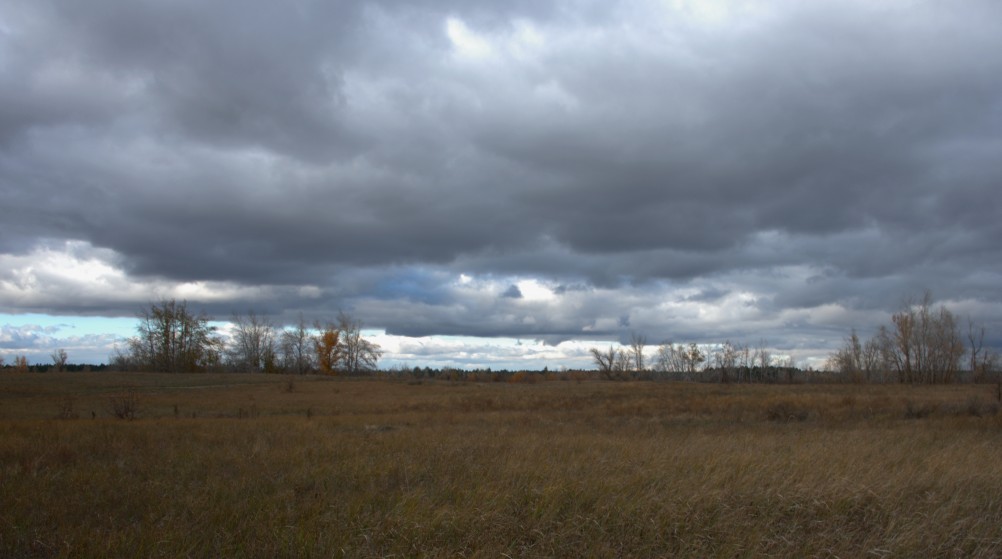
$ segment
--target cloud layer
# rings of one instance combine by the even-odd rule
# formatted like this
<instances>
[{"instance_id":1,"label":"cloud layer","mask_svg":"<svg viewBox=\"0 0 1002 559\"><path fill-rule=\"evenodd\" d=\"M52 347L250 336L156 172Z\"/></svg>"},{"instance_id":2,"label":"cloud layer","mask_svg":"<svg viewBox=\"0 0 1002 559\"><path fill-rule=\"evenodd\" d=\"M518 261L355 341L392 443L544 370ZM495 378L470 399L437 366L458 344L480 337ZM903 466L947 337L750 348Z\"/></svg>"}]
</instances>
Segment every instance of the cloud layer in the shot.
<instances>
[{"instance_id":1,"label":"cloud layer","mask_svg":"<svg viewBox=\"0 0 1002 559\"><path fill-rule=\"evenodd\" d=\"M847 327L875 325L906 296L926 290L1002 330L1002 220L1002 55L1002 5L978 0L950 6L929 0L780 2L528 2L296 2L57 2L13 0L0 9L0 313L130 316L142 302L165 295L188 299L222 315L252 307L283 319L349 309L370 326L406 336L449 335L504 336L545 340L616 339L640 329L653 339L768 339L775 347L822 348L838 342Z\"/></svg>"}]
</instances>

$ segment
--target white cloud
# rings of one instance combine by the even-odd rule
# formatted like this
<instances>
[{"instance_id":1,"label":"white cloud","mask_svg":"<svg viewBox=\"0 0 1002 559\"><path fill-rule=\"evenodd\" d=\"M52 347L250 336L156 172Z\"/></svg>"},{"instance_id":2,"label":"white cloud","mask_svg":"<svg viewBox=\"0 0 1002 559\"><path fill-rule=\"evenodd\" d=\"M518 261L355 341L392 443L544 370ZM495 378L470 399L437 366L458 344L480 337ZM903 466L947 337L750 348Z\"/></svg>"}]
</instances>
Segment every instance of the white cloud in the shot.
<instances>
[{"instance_id":1,"label":"white cloud","mask_svg":"<svg viewBox=\"0 0 1002 559\"><path fill-rule=\"evenodd\" d=\"M385 368L411 366L430 366L434 368L452 367L466 370L484 368L516 370L523 369L537 370L547 367L551 370L559 370L563 368L593 368L589 352L590 342L578 340L549 345L537 341L506 337L484 338L457 336L434 336L417 338L391 335L374 331L366 331L367 338L381 346L385 353L382 362Z\"/></svg>"},{"instance_id":2,"label":"white cloud","mask_svg":"<svg viewBox=\"0 0 1002 559\"><path fill-rule=\"evenodd\" d=\"M288 293L295 293L305 298L316 299L322 293L319 287L310 285L293 287L262 285L247 286L228 281L174 281L159 277L137 277L129 275L122 265L122 257L109 249L97 248L84 241L72 240L59 243L51 242L40 244L25 254L0 254L0 300L8 302L0 307L0 311L13 312L54 307L74 308L84 311L93 307L100 309L110 306L122 309L135 309L160 299L190 300L205 304L273 299Z\"/></svg>"},{"instance_id":3,"label":"white cloud","mask_svg":"<svg viewBox=\"0 0 1002 559\"><path fill-rule=\"evenodd\" d=\"M121 338L113 333L93 333L77 332L72 325L44 325L36 323L26 323L20 320L13 320L14 324L10 322L0 325L0 354L8 364L12 362L14 357L25 356L30 364L42 364L51 363L51 354L58 349L66 350L70 363L83 363L96 364L105 362ZM1 317L10 320L16 317ZM76 320L70 316L69 320Z\"/></svg>"},{"instance_id":4,"label":"white cloud","mask_svg":"<svg viewBox=\"0 0 1002 559\"><path fill-rule=\"evenodd\" d=\"M478 59L486 58L493 54L494 50L489 41L472 30L461 20L455 17L451 17L446 20L445 25L446 33L453 45L456 55L461 58Z\"/></svg>"}]
</instances>

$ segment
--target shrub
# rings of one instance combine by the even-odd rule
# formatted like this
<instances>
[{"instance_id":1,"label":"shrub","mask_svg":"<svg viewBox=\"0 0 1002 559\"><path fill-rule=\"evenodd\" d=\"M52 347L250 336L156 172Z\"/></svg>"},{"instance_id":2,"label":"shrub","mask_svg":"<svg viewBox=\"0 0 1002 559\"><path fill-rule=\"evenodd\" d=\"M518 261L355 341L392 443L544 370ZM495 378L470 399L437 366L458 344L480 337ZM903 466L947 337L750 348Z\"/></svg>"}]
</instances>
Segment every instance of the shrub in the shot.
<instances>
[{"instance_id":1,"label":"shrub","mask_svg":"<svg viewBox=\"0 0 1002 559\"><path fill-rule=\"evenodd\" d=\"M906 400L905 418L910 419L923 419L929 416L936 411L937 407L936 405L926 403L924 404L919 404L910 400Z\"/></svg>"},{"instance_id":2,"label":"shrub","mask_svg":"<svg viewBox=\"0 0 1002 559\"><path fill-rule=\"evenodd\" d=\"M524 371L520 371L515 373L509 378L508 383L521 383L534 384L537 380L537 375L535 374Z\"/></svg>"},{"instance_id":3,"label":"shrub","mask_svg":"<svg viewBox=\"0 0 1002 559\"><path fill-rule=\"evenodd\" d=\"M80 414L76 412L75 405L75 401L73 397L68 396L59 404L59 408L57 414L57 418L63 420L78 419Z\"/></svg>"},{"instance_id":4,"label":"shrub","mask_svg":"<svg viewBox=\"0 0 1002 559\"><path fill-rule=\"evenodd\" d=\"M109 412L116 418L121 419L132 420L138 418L140 406L140 395L136 390L130 389L109 397Z\"/></svg>"},{"instance_id":5,"label":"shrub","mask_svg":"<svg viewBox=\"0 0 1002 559\"><path fill-rule=\"evenodd\" d=\"M808 409L801 408L789 402L783 401L772 404L767 408L766 413L767 419L771 421L781 422L804 421L808 418L810 413Z\"/></svg>"},{"instance_id":6,"label":"shrub","mask_svg":"<svg viewBox=\"0 0 1002 559\"><path fill-rule=\"evenodd\" d=\"M953 406L948 410L954 415L959 416L967 415L973 417L989 417L997 415L999 411L999 404L996 402L986 401L981 398L976 396L971 396L964 404L960 404Z\"/></svg>"}]
</instances>

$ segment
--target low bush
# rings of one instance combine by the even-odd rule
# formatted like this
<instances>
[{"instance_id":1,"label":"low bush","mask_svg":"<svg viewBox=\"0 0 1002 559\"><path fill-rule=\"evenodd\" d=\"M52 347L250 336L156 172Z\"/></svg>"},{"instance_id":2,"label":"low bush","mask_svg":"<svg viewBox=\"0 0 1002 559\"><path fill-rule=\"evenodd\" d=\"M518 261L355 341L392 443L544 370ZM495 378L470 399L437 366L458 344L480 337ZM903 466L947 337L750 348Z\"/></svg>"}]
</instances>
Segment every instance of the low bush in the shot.
<instances>
[{"instance_id":1,"label":"low bush","mask_svg":"<svg viewBox=\"0 0 1002 559\"><path fill-rule=\"evenodd\" d=\"M119 419L132 420L139 418L141 396L135 389L129 389L113 395L109 397L108 404L108 409L112 416Z\"/></svg>"},{"instance_id":2,"label":"low bush","mask_svg":"<svg viewBox=\"0 0 1002 559\"><path fill-rule=\"evenodd\" d=\"M911 400L906 400L904 417L908 419L923 419L928 417L936 411L938 407L937 405L928 403L917 403Z\"/></svg>"},{"instance_id":3,"label":"low bush","mask_svg":"<svg viewBox=\"0 0 1002 559\"><path fill-rule=\"evenodd\" d=\"M60 402L56 418L63 420L77 419L79 418L79 414L76 409L75 399L71 396L67 396Z\"/></svg>"},{"instance_id":4,"label":"low bush","mask_svg":"<svg viewBox=\"0 0 1002 559\"><path fill-rule=\"evenodd\" d=\"M537 382L538 378L538 374L520 371L513 374L508 380L509 383L518 383L533 384Z\"/></svg>"},{"instance_id":5,"label":"low bush","mask_svg":"<svg viewBox=\"0 0 1002 559\"><path fill-rule=\"evenodd\" d=\"M810 415L810 410L798 406L790 402L785 401L781 401L769 406L766 411L767 420L778 422L783 422L804 421L808 419Z\"/></svg>"}]
</instances>

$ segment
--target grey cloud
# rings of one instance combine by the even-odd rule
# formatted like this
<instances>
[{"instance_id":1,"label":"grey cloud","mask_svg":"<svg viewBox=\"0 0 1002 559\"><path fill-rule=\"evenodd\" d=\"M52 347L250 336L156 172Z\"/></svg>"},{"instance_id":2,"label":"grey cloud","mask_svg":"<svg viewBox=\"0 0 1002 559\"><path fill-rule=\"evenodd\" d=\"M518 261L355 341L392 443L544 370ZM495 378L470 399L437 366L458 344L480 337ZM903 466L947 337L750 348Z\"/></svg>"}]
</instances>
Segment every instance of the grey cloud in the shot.
<instances>
[{"instance_id":1,"label":"grey cloud","mask_svg":"<svg viewBox=\"0 0 1002 559\"><path fill-rule=\"evenodd\" d=\"M500 295L504 298L521 299L523 296L520 290L517 285L511 285Z\"/></svg>"},{"instance_id":2,"label":"grey cloud","mask_svg":"<svg viewBox=\"0 0 1002 559\"><path fill-rule=\"evenodd\" d=\"M855 311L892 308L904 293L932 289L940 299L997 300L1001 295L1000 154L1002 66L999 4L975 1L945 9L935 2L864 4L779 2L753 3L739 21L704 21L642 3L536 2L298 3L294 5L190 2L14 2L0 9L0 205L6 210L2 254L22 256L51 241L76 240L111 251L113 263L135 281L210 281L267 288L271 298L256 305L288 311L358 307L367 323L396 332L563 337L620 336L616 306L639 309L667 303L661 297L713 304L743 290L762 295L757 307L773 316L833 304ZM470 300L434 284L465 273L494 278L538 278L553 284L558 301L607 290L617 296L561 310L530 304L529 296ZM446 33L447 19L460 19L494 50L480 59L459 56ZM627 322L665 336L698 335L701 326L632 313ZM120 312L123 301L88 299L86 312ZM213 311L255 303L242 297L206 302ZM818 279L784 277L784 270L809 268ZM53 302L47 312L79 311L84 305ZM298 296L300 286L317 286L320 299Z\"/></svg>"}]
</instances>

